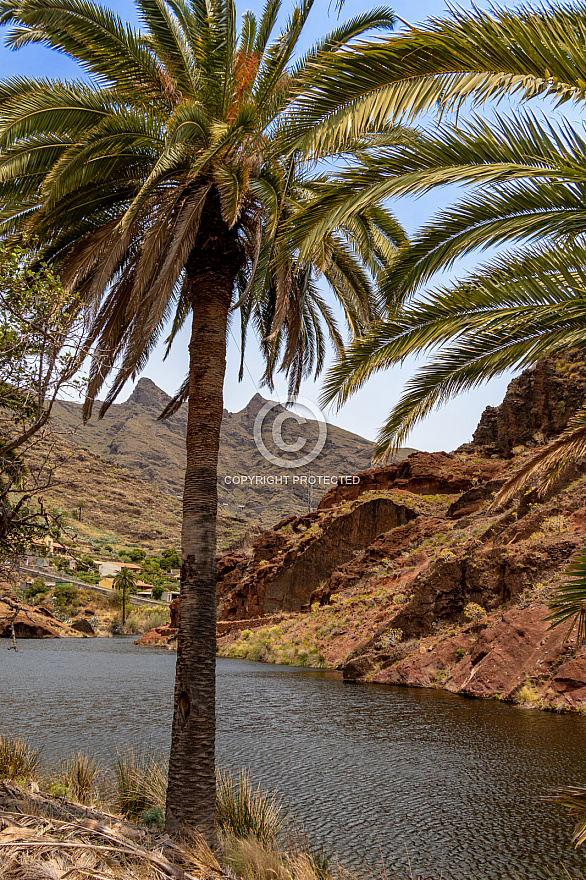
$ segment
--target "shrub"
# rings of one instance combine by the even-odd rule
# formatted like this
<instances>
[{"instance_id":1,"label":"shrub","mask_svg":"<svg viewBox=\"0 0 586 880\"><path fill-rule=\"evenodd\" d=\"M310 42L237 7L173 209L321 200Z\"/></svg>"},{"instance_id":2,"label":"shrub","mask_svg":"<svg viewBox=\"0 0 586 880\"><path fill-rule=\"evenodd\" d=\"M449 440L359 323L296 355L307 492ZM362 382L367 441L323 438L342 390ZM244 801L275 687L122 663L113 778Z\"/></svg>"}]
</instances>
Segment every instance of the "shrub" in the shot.
<instances>
[{"instance_id":1,"label":"shrub","mask_svg":"<svg viewBox=\"0 0 586 880\"><path fill-rule=\"evenodd\" d=\"M108 603L111 608L116 609L122 609L123 599L123 595L121 591L116 590L112 590L112 593L107 596ZM129 601L129 597L127 596L126 605L128 609Z\"/></svg>"},{"instance_id":2,"label":"shrub","mask_svg":"<svg viewBox=\"0 0 586 880\"><path fill-rule=\"evenodd\" d=\"M79 571L76 576L78 579L90 584L98 584L100 579L99 573L95 572Z\"/></svg>"},{"instance_id":3,"label":"shrub","mask_svg":"<svg viewBox=\"0 0 586 880\"><path fill-rule=\"evenodd\" d=\"M479 622L482 618L486 616L486 611L483 607L476 603L471 602L466 605L464 609L464 614L467 619L475 622Z\"/></svg>"},{"instance_id":4,"label":"shrub","mask_svg":"<svg viewBox=\"0 0 586 880\"><path fill-rule=\"evenodd\" d=\"M25 592L26 597L30 602L40 601L48 595L50 591L42 577L38 577L31 583Z\"/></svg>"},{"instance_id":5,"label":"shrub","mask_svg":"<svg viewBox=\"0 0 586 880\"><path fill-rule=\"evenodd\" d=\"M84 567L89 570L97 570L97 565L94 560L93 557L88 554L82 554L78 562Z\"/></svg>"},{"instance_id":6,"label":"shrub","mask_svg":"<svg viewBox=\"0 0 586 880\"><path fill-rule=\"evenodd\" d=\"M17 779L26 779L36 776L40 758L40 750L32 748L23 738L13 738L0 735L0 778Z\"/></svg>"},{"instance_id":7,"label":"shrub","mask_svg":"<svg viewBox=\"0 0 586 880\"><path fill-rule=\"evenodd\" d=\"M467 650L461 647L456 650L456 658L458 661L462 659L465 655Z\"/></svg>"},{"instance_id":8,"label":"shrub","mask_svg":"<svg viewBox=\"0 0 586 880\"><path fill-rule=\"evenodd\" d=\"M152 593L151 594L153 599L157 600L161 600L162 595L164 591L163 587L159 585L155 585L152 589Z\"/></svg>"},{"instance_id":9,"label":"shrub","mask_svg":"<svg viewBox=\"0 0 586 880\"><path fill-rule=\"evenodd\" d=\"M160 564L162 569L168 571L174 568L181 568L181 560L177 551L173 549L167 548L162 551Z\"/></svg>"},{"instance_id":10,"label":"shrub","mask_svg":"<svg viewBox=\"0 0 586 880\"><path fill-rule=\"evenodd\" d=\"M124 631L130 634L140 634L156 627L162 626L169 623L170 615L167 607L160 608L141 608L132 612L127 618L126 625Z\"/></svg>"},{"instance_id":11,"label":"shrub","mask_svg":"<svg viewBox=\"0 0 586 880\"><path fill-rule=\"evenodd\" d=\"M139 820L146 828L158 828L159 831L163 832L165 823L165 815L162 809L158 807L152 807L145 810L139 815Z\"/></svg>"},{"instance_id":12,"label":"shrub","mask_svg":"<svg viewBox=\"0 0 586 880\"><path fill-rule=\"evenodd\" d=\"M60 607L64 607L71 604L74 604L78 598L79 592L78 587L70 583L56 583L53 594L56 604Z\"/></svg>"},{"instance_id":13,"label":"shrub","mask_svg":"<svg viewBox=\"0 0 586 880\"><path fill-rule=\"evenodd\" d=\"M285 816L281 807L281 801L275 792L268 793L261 790L260 784L254 790L248 770L240 770L235 781L230 772L217 768L216 773L217 790L216 797L216 822L220 831L241 839L253 837L264 843L274 841L285 820Z\"/></svg>"}]
</instances>

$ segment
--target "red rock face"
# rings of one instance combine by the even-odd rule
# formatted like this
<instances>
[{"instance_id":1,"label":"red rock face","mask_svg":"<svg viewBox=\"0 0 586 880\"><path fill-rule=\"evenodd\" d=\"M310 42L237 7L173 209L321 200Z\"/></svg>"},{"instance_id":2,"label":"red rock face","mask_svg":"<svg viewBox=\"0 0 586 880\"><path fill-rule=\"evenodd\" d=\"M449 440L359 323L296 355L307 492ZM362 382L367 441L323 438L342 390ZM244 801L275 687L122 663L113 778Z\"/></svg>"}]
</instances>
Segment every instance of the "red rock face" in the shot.
<instances>
[{"instance_id":1,"label":"red rock face","mask_svg":"<svg viewBox=\"0 0 586 880\"><path fill-rule=\"evenodd\" d=\"M277 529L264 533L253 546L251 555L245 565L241 560L230 571L230 576L239 577L237 586L226 596L226 577L223 558L218 561L222 572L218 592L219 598L224 597L219 613L219 620L247 619L264 615L301 610L309 606L321 584L325 583L336 568L352 559L355 552L375 540L378 535L414 519L418 514L411 507L386 498L374 498L353 506L333 512L315 512L306 516L285 520Z\"/></svg>"},{"instance_id":2,"label":"red rock face","mask_svg":"<svg viewBox=\"0 0 586 880\"><path fill-rule=\"evenodd\" d=\"M24 604L14 620L15 635L17 639L33 639L60 638L76 634L71 627L56 619L53 613L47 609L37 609L32 606ZM12 638L10 623L14 612L6 605L0 602L0 638Z\"/></svg>"},{"instance_id":3,"label":"red rock face","mask_svg":"<svg viewBox=\"0 0 586 880\"><path fill-rule=\"evenodd\" d=\"M180 609L179 598L177 598L171 602L170 607L170 622L169 626L174 629L177 629L179 626L179 617Z\"/></svg>"},{"instance_id":4,"label":"red rock face","mask_svg":"<svg viewBox=\"0 0 586 880\"><path fill-rule=\"evenodd\" d=\"M462 449L483 448L488 452L509 455L514 448L520 445L532 447L542 445L565 429L586 398L586 364L583 351L562 353L555 358L544 358L535 367L524 372L510 383L502 404L497 407L487 407L483 413L472 442Z\"/></svg>"},{"instance_id":5,"label":"red rock face","mask_svg":"<svg viewBox=\"0 0 586 880\"><path fill-rule=\"evenodd\" d=\"M496 695L505 700L525 702L523 689L528 687L532 705L557 710L580 707L586 700L586 649L575 650L575 641L564 642L567 628L550 630L544 618L548 612L547 606L538 604L526 609L513 609L499 615L490 615L482 625L470 625L454 636L423 640L416 652L383 666L374 676L376 682L428 687L437 686L438 680L449 691L477 697L490 697ZM359 657L350 671L358 664Z\"/></svg>"},{"instance_id":6,"label":"red rock face","mask_svg":"<svg viewBox=\"0 0 586 880\"><path fill-rule=\"evenodd\" d=\"M394 489L420 495L444 495L460 493L493 479L499 474L503 467L503 462L479 459L466 460L461 457L442 452L438 453L416 452L403 461L382 467L364 471L359 474L360 482L355 485L338 485L328 491L319 505L319 509L326 509L334 507L346 501L351 501L368 492L382 492Z\"/></svg>"}]
</instances>

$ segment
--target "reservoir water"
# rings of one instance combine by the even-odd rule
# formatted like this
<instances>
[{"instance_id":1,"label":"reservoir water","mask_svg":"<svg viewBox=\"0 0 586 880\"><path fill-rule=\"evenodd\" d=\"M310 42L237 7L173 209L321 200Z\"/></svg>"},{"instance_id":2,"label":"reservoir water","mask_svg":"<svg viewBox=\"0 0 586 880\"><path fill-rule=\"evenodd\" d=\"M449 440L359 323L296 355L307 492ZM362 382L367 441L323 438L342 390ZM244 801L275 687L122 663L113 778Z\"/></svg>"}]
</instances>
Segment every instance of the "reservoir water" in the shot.
<instances>
[{"instance_id":1,"label":"reservoir water","mask_svg":"<svg viewBox=\"0 0 586 880\"><path fill-rule=\"evenodd\" d=\"M586 862L586 851L575 853L570 843L573 820L564 810L539 799L553 785L586 783L586 718L522 710L495 702L468 700L439 691L344 683L335 673L219 659L218 664L217 754L220 765L233 769L249 766L253 780L278 791L311 838L365 878L379 871L382 854L389 878L404 877L408 851L414 869L428 877L481 878L547 878L563 862L574 880ZM83 640L20 641L18 654L0 647L0 733L24 734L32 744L43 747L46 762L81 748L109 762L117 745L165 751L169 748L175 654L134 646L131 638Z\"/></svg>"}]
</instances>

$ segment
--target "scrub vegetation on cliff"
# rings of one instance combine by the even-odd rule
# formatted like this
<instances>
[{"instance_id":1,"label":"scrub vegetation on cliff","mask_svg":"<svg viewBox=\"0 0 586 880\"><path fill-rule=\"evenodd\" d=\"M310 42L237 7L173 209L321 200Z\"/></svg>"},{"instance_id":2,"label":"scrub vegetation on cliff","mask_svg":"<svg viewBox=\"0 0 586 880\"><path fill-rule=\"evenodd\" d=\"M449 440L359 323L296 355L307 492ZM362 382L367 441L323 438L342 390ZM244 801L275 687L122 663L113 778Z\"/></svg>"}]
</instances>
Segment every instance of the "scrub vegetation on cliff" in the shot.
<instances>
[{"instance_id":1,"label":"scrub vegetation on cliff","mask_svg":"<svg viewBox=\"0 0 586 880\"><path fill-rule=\"evenodd\" d=\"M218 650L222 656L341 669L346 679L440 688L472 696L501 698L524 707L586 711L586 652L566 625L551 630L547 620L554 591L566 582L569 563L586 552L586 478L580 465L565 473L543 498L529 491L502 510L491 508L492 499L507 479L571 418L583 397L584 380L580 355L571 353L556 361L549 359L512 382L502 407L487 409L471 443L454 453L415 453L403 462L360 473L360 484L333 488L323 498L317 511L302 517L290 517L259 537L250 551L226 554L218 559Z\"/></svg>"}]
</instances>

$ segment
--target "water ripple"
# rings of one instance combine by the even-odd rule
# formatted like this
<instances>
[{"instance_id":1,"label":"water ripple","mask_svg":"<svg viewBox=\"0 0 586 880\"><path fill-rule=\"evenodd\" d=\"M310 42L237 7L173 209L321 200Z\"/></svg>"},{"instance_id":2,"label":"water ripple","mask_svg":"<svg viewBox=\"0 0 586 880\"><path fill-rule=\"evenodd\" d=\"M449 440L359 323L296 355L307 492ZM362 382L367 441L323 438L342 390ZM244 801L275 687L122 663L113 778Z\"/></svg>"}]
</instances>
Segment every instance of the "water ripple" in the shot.
<instances>
[{"instance_id":1,"label":"water ripple","mask_svg":"<svg viewBox=\"0 0 586 880\"><path fill-rule=\"evenodd\" d=\"M502 704L468 700L438 691L346 684L330 672L296 670L237 661L218 660L218 761L228 767L250 766L253 779L278 790L316 844L323 840L346 864L360 871L378 870L381 852L388 872L407 866L406 847L417 870L458 878L549 878L549 867L563 861L575 878L584 860L570 848L572 820L558 808L539 800L550 786L586 780L586 719L520 710ZM21 642L19 653L0 651L0 730L26 734L34 744L42 745L48 759L83 748L109 761L117 744L168 750L175 655L135 647L130 639Z\"/></svg>"}]
</instances>

